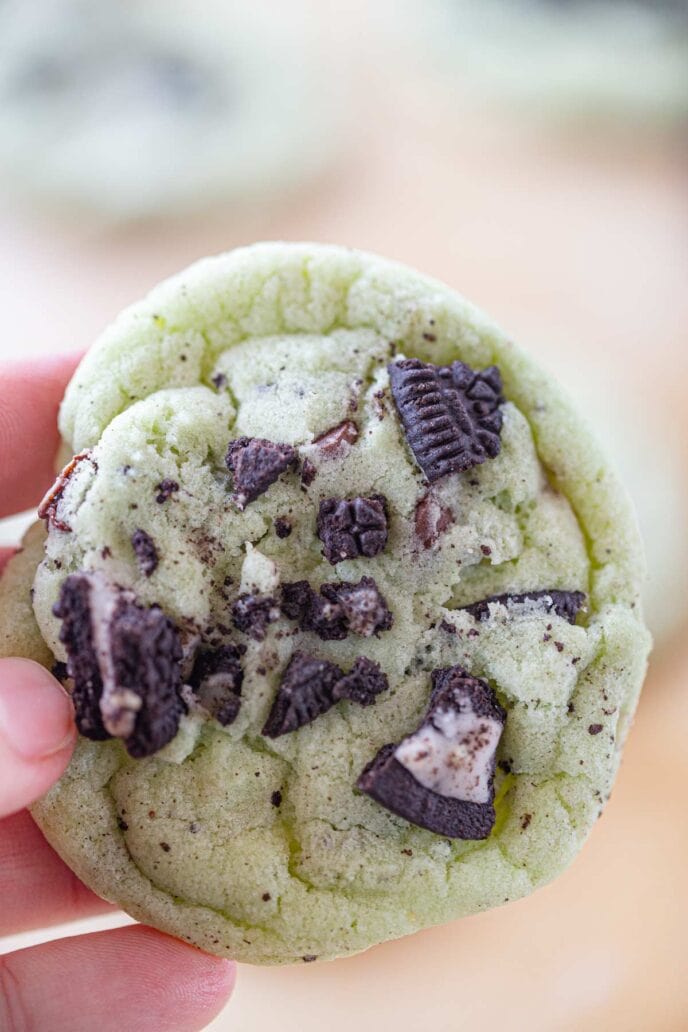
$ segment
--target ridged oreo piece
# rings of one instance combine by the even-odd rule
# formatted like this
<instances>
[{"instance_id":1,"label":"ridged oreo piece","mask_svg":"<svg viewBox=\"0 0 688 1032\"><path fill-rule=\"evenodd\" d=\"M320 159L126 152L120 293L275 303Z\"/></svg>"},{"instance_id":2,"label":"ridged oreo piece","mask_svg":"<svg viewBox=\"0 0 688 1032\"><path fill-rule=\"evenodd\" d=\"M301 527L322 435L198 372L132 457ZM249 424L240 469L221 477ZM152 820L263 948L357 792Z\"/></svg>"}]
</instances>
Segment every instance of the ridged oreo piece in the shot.
<instances>
[{"instance_id":1,"label":"ridged oreo piece","mask_svg":"<svg viewBox=\"0 0 688 1032\"><path fill-rule=\"evenodd\" d=\"M386 499L381 495L377 494L369 497L339 498L324 498L320 504L317 522L318 535L323 543L323 555L333 565L347 559L353 559L361 556L370 558L379 554L385 547L388 536Z\"/></svg>"},{"instance_id":2,"label":"ridged oreo piece","mask_svg":"<svg viewBox=\"0 0 688 1032\"><path fill-rule=\"evenodd\" d=\"M341 669L334 664L297 650L292 657L285 671L270 713L262 731L263 736L274 738L293 731L311 722L331 708L334 703L333 688L343 675Z\"/></svg>"},{"instance_id":3,"label":"ridged oreo piece","mask_svg":"<svg viewBox=\"0 0 688 1032\"><path fill-rule=\"evenodd\" d=\"M503 401L501 376L496 365L481 371L475 371L461 361L455 361L449 366L437 366L414 358L391 364L388 368L392 393L408 444L428 481L434 482L449 474L463 472L499 454L502 413L500 407Z\"/></svg>"},{"instance_id":4,"label":"ridged oreo piece","mask_svg":"<svg viewBox=\"0 0 688 1032\"><path fill-rule=\"evenodd\" d=\"M185 707L180 694L182 649L177 629L158 606L144 607L137 603L133 594L108 583L100 574L72 574L64 581L54 614L63 621L60 635L68 654L68 672L74 683L74 701L78 729L87 737L98 740L112 736L122 738L129 754L137 759L154 754L175 737Z\"/></svg>"},{"instance_id":5,"label":"ridged oreo piece","mask_svg":"<svg viewBox=\"0 0 688 1032\"><path fill-rule=\"evenodd\" d=\"M475 619L482 622L489 619L490 614L489 603L497 603L504 605L534 602L546 612L552 612L574 625L578 614L585 605L586 601L586 596L583 592L575 591L551 590L547 589L513 594L508 593L490 596L480 601L461 607L463 611L469 612Z\"/></svg>"},{"instance_id":6,"label":"ridged oreo piece","mask_svg":"<svg viewBox=\"0 0 688 1032\"><path fill-rule=\"evenodd\" d=\"M421 725L401 742L384 746L358 777L357 787L390 811L418 826L447 837L476 840L487 838L494 824L494 778L497 748L507 716L489 685L457 666L434 671L432 675L433 687L429 708Z\"/></svg>"}]
</instances>

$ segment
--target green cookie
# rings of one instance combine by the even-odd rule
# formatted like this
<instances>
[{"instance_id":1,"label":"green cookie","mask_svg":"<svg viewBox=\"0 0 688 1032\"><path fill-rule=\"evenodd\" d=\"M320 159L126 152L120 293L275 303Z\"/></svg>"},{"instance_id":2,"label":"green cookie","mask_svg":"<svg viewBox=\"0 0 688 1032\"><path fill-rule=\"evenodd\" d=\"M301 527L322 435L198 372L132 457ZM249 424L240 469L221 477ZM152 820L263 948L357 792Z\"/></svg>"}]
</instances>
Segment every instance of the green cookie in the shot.
<instances>
[{"instance_id":1,"label":"green cookie","mask_svg":"<svg viewBox=\"0 0 688 1032\"><path fill-rule=\"evenodd\" d=\"M124 313L86 356L67 391L59 423L70 452L80 454L41 509L49 527L45 547L35 534L3 582L1 651L67 660L82 737L66 775L32 811L51 844L89 886L136 917L210 951L261 964L330 958L523 896L563 870L581 846L609 795L645 671L649 642L638 604L643 574L643 553L627 497L597 445L558 388L487 319L446 287L390 262L358 252L316 245L262 244L199 262ZM34 571L34 623L25 603Z\"/></svg>"}]
</instances>

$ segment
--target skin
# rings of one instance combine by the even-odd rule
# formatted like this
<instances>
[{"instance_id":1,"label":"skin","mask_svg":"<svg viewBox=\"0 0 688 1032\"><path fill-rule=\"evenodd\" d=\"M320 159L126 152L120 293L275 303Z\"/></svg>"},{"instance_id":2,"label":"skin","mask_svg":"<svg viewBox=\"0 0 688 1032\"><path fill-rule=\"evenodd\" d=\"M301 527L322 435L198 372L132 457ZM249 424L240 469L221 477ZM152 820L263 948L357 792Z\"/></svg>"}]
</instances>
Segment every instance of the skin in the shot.
<instances>
[{"instance_id":1,"label":"skin","mask_svg":"<svg viewBox=\"0 0 688 1032\"><path fill-rule=\"evenodd\" d=\"M135 926L105 932L76 936L0 956L0 1028L9 1032L28 1032L48 1028L53 1032L120 1029L174 1032L203 1029L224 1006L234 985L235 964L212 957L150 928ZM105 912L111 907L88 890L51 850L25 809L59 778L69 761L76 738L71 701L58 682L43 667L26 659L2 659L0 669L0 936ZM67 355L8 365L0 369L0 518L36 505L53 480L53 464L58 445L56 414L66 385L81 355ZM0 549L0 571L13 550Z\"/></svg>"}]
</instances>

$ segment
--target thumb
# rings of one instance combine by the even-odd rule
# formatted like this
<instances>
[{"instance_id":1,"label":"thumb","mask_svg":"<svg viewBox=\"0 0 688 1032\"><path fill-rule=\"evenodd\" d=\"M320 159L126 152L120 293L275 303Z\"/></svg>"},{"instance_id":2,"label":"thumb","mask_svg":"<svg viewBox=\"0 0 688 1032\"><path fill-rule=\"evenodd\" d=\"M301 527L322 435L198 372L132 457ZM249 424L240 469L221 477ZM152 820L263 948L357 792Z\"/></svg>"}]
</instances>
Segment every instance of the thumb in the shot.
<instances>
[{"instance_id":1,"label":"thumb","mask_svg":"<svg viewBox=\"0 0 688 1032\"><path fill-rule=\"evenodd\" d=\"M59 683L40 665L30 660L16 658L0 659L0 818L23 808L45 793L63 772L70 758L76 737L71 701Z\"/></svg>"}]
</instances>

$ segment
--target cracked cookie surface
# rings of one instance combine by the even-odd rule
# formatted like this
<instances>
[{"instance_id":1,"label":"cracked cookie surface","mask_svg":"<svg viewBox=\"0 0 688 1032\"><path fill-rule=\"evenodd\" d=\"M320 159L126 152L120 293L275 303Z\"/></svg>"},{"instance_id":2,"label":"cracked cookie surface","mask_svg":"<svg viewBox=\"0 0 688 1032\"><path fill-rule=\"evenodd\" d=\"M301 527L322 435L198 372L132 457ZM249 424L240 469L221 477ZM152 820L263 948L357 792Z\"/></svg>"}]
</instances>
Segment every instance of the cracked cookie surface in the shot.
<instances>
[{"instance_id":1,"label":"cracked cookie surface","mask_svg":"<svg viewBox=\"0 0 688 1032\"><path fill-rule=\"evenodd\" d=\"M90 461L76 463L54 502L45 549L21 569L34 572L35 648L45 642L58 660L66 659L52 609L66 576L84 569L133 592L142 606L158 605L178 627L187 650L238 647L243 675L229 724L216 719L218 700L188 706L174 740L155 756L133 760L119 741L80 742L70 769L33 812L51 843L86 882L135 916L211 951L265 964L335 956L524 895L562 870L581 846L609 793L644 672L648 643L638 606L643 557L626 497L585 428L554 385L479 313L446 288L399 266L357 252L311 245L261 245L198 263L125 313L91 350L68 389L60 426L72 454L87 451ZM420 726L429 706L432 672L457 666L489 685L506 714L494 776L495 825L484 840L450 839L409 822L355 788L358 776L384 746L404 740ZM404 432L390 385L390 367L409 358L446 368L459 361L477 372L497 365L503 386L499 449L471 468L428 481ZM361 657L377 665L388 683L365 704L340 692L312 722L270 739L262 733L286 670L297 652L347 672L361 669ZM304 583L332 620L339 619L333 580L355 587L370 577L391 615L360 634L349 615L337 636L323 636L279 608L284 586ZM333 564L317 530L321 503L330 499L384 499L385 537ZM236 440L272 441L284 448L264 490L236 504L227 447ZM553 604L546 592L581 592L587 600L577 616ZM12 651L12 618L2 649Z\"/></svg>"}]
</instances>

